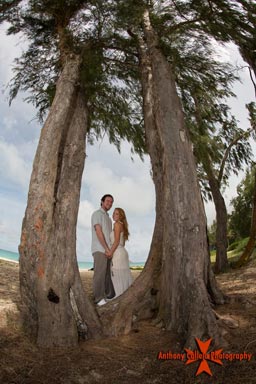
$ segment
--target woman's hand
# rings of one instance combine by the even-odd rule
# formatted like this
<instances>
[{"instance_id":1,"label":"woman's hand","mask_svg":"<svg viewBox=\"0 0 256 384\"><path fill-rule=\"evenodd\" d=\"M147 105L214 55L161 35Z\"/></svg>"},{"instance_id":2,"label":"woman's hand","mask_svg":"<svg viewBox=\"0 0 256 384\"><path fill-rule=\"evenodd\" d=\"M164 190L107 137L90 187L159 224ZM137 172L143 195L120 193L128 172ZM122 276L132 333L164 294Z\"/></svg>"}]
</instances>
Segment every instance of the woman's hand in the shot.
<instances>
[{"instance_id":1,"label":"woman's hand","mask_svg":"<svg viewBox=\"0 0 256 384\"><path fill-rule=\"evenodd\" d=\"M112 258L115 251L118 246L119 245L121 232L123 228L123 225L121 223L117 222L115 222L114 227L114 243L112 245L111 249L109 249L106 251L105 252L106 256L111 259Z\"/></svg>"},{"instance_id":2,"label":"woman's hand","mask_svg":"<svg viewBox=\"0 0 256 384\"><path fill-rule=\"evenodd\" d=\"M113 255L113 251L112 253L109 249L105 251L105 255L109 258L111 259Z\"/></svg>"}]
</instances>

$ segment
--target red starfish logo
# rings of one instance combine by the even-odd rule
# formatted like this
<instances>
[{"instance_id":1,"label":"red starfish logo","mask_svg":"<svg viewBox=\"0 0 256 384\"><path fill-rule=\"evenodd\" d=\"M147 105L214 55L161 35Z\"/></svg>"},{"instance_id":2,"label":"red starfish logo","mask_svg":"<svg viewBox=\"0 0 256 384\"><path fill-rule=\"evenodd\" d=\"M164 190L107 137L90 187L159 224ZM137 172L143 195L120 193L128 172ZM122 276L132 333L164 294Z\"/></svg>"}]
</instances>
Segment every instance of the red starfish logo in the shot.
<instances>
[{"instance_id":1,"label":"red starfish logo","mask_svg":"<svg viewBox=\"0 0 256 384\"><path fill-rule=\"evenodd\" d=\"M212 338L211 338L204 342L196 338L196 341L200 352L196 351L193 351L189 349L185 349L186 353L187 351L187 355L188 361L187 359L186 365L193 363L199 360L201 360L201 361L197 370L196 375L196 376L202 373L203 372L205 372L211 376L212 376L212 373L208 364L207 360L211 361L220 365L223 365L222 361L219 359L219 355L222 351L222 349L216 350L211 352L207 352L209 347L212 340Z\"/></svg>"}]
</instances>

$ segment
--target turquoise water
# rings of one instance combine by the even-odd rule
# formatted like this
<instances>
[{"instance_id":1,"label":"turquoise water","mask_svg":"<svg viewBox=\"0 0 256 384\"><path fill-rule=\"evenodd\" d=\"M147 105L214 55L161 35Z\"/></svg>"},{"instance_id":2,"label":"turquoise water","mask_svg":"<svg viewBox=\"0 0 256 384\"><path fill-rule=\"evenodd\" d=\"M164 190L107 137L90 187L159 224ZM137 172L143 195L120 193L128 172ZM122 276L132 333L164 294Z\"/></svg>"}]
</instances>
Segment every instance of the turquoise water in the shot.
<instances>
[{"instance_id":1,"label":"turquoise water","mask_svg":"<svg viewBox=\"0 0 256 384\"><path fill-rule=\"evenodd\" d=\"M19 254L18 253L5 250L0 249L0 258L4 258L9 260L18 261L19 257Z\"/></svg>"},{"instance_id":2,"label":"turquoise water","mask_svg":"<svg viewBox=\"0 0 256 384\"><path fill-rule=\"evenodd\" d=\"M8 251L6 250L0 249L0 258L3 258L14 261L18 261L19 259L19 254L15 252ZM93 262L88 261L84 262L78 261L78 265L80 270L84 270L85 269L87 270L92 268L93 266ZM144 266L145 263L143 262L130 262L130 267Z\"/></svg>"}]
</instances>

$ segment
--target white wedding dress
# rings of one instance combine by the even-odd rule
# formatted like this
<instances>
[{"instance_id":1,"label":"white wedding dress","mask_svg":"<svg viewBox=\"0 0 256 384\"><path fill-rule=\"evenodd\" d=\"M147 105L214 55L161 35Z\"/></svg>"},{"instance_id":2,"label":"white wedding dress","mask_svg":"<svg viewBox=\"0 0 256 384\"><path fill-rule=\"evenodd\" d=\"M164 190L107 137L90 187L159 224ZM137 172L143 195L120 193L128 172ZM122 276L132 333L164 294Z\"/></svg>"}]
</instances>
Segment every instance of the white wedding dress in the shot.
<instances>
[{"instance_id":1,"label":"white wedding dress","mask_svg":"<svg viewBox=\"0 0 256 384\"><path fill-rule=\"evenodd\" d=\"M124 238L124 234L125 233L121 232L120 237L120 242L113 255L111 265L111 278L114 286L116 297L122 294L131 285L133 280L132 277L131 272L129 268L129 260L128 253L124 246L125 243ZM114 231L112 231L110 235L111 244L115 243L114 242Z\"/></svg>"}]
</instances>

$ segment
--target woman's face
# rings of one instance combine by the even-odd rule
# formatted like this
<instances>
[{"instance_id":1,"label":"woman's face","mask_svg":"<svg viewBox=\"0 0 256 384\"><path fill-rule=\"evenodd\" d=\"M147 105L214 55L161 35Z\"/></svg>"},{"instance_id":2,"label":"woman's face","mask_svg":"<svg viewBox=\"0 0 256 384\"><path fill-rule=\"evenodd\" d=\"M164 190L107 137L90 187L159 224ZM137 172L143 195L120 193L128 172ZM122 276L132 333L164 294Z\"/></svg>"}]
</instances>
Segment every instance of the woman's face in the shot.
<instances>
[{"instance_id":1,"label":"woman's face","mask_svg":"<svg viewBox=\"0 0 256 384\"><path fill-rule=\"evenodd\" d=\"M119 211L115 209L113 213L113 217L112 215L114 221L116 222L120 220L120 216Z\"/></svg>"}]
</instances>

